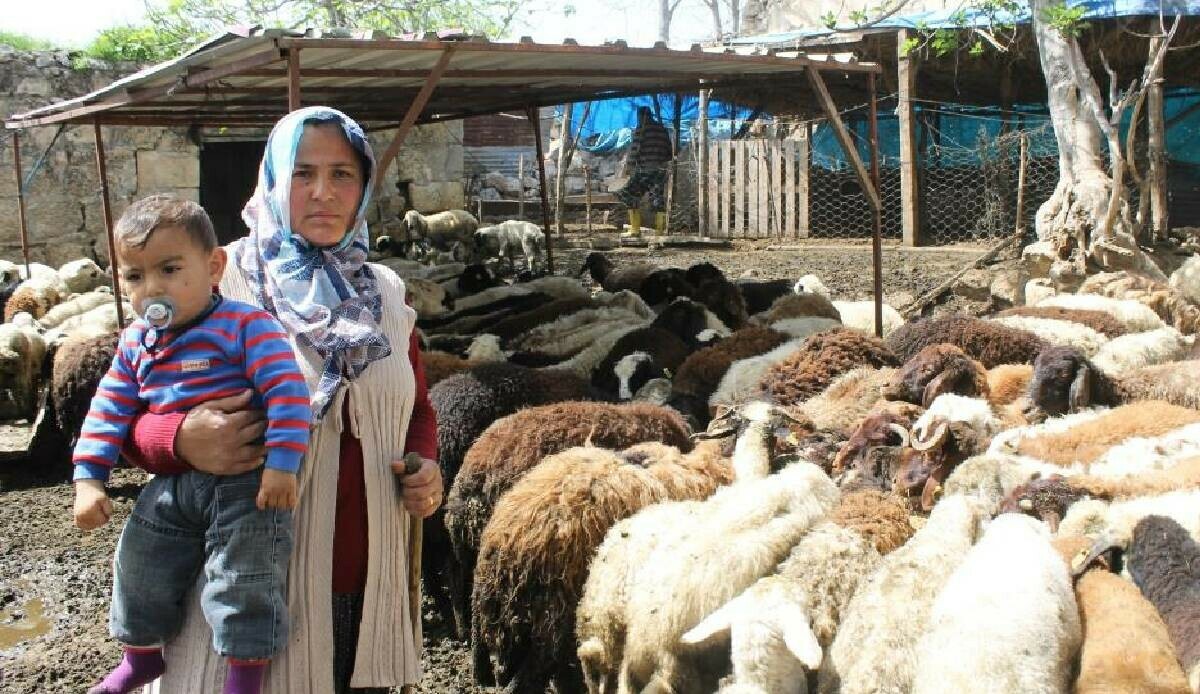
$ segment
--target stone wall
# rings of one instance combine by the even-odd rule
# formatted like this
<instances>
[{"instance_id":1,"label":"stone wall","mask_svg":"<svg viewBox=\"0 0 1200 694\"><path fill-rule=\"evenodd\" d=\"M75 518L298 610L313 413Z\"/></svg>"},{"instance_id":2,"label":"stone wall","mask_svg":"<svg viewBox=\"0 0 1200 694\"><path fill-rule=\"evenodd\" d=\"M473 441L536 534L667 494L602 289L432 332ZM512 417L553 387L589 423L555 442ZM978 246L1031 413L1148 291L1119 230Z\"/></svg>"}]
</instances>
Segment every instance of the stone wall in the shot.
<instances>
[{"instance_id":1,"label":"stone wall","mask_svg":"<svg viewBox=\"0 0 1200 694\"><path fill-rule=\"evenodd\" d=\"M66 125L25 191L31 259L56 266L77 257L91 257L107 267L107 250L92 126ZM156 192L169 192L198 201L200 193L200 153L208 131L191 134L184 128L104 127L103 132L114 220L133 200ZM371 211L372 233L387 229L397 221L409 203L423 213L464 206L462 123L448 123L414 128L388 174L383 195ZM0 45L0 118L99 89L140 66L94 64L88 69L74 69L66 52L15 52ZM0 137L0 258L17 261L21 258L17 198L11 134ZM23 130L20 134L22 168L26 176L55 137L58 125ZM372 142L381 155L395 131L372 133ZM265 133L224 132L220 138L240 137L265 139ZM407 202L400 192L407 187L411 200ZM409 181L401 188L396 181Z\"/></svg>"}]
</instances>

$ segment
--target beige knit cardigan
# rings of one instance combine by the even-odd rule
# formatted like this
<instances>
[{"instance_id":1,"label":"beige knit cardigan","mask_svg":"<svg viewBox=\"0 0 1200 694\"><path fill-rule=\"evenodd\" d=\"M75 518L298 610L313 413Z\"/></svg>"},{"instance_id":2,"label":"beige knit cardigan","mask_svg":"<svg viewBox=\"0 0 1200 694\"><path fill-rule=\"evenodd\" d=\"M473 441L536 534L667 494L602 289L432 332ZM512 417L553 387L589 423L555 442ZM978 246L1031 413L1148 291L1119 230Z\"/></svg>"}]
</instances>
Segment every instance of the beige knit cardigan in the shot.
<instances>
[{"instance_id":1,"label":"beige knit cardigan","mask_svg":"<svg viewBox=\"0 0 1200 694\"><path fill-rule=\"evenodd\" d=\"M420 681L420 627L412 628L411 609L407 587L407 553L410 524L389 462L402 457L414 398L415 381L407 350L417 314L405 303L405 286L390 269L371 263L383 300L382 328L392 346L392 355L369 365L365 373L338 392L324 420L312 428L308 453L303 461L299 479L299 503L295 512L294 548L289 569L287 597L291 631L284 651L269 664L263 691L269 694L330 694L333 690L333 651L331 601L331 568L340 440L347 425L362 444L367 504L369 554L363 611L352 687L399 686ZM211 632L198 605L203 574L192 592L182 632L165 649L167 671L159 681L146 687L145 694L205 694L221 692L226 670L225 659L213 652ZM229 263L220 286L224 296L260 306L259 290L251 285L235 263ZM313 351L293 341L293 347L311 390L316 385L323 363ZM349 421L342 421L344 398L349 398Z\"/></svg>"}]
</instances>

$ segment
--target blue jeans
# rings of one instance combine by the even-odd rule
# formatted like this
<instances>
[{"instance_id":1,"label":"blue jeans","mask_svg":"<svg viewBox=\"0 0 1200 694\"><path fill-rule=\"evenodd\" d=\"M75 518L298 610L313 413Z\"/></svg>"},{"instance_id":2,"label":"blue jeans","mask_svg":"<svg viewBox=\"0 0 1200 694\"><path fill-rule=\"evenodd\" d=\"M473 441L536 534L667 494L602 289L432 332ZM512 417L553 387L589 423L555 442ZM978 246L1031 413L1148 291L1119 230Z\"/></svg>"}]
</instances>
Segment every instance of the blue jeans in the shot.
<instances>
[{"instance_id":1,"label":"blue jeans","mask_svg":"<svg viewBox=\"0 0 1200 694\"><path fill-rule=\"evenodd\" d=\"M142 491L118 542L114 564L114 584L110 615L110 632L125 645L149 647L164 644L180 631L190 592L202 568L206 577L201 592L201 607L213 633L213 648L219 655L240 659L264 659L276 655L286 642L288 626L285 592L287 569L292 543L292 511L270 509L260 512L255 503L261 479L261 469L237 475L217 476L196 472L153 478Z\"/></svg>"}]
</instances>

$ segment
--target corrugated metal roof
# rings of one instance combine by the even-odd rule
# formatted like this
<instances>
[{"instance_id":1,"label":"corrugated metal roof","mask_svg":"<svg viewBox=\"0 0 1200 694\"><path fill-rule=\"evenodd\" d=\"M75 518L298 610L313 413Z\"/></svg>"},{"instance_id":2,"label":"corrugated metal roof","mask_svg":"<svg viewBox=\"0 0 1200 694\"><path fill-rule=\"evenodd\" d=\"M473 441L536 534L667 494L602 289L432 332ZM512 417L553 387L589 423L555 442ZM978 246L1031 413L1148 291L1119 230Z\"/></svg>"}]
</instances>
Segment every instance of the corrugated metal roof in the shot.
<instances>
[{"instance_id":1,"label":"corrugated metal roof","mask_svg":"<svg viewBox=\"0 0 1200 694\"><path fill-rule=\"evenodd\" d=\"M371 32L295 32L251 29L230 31L175 59L145 69L87 95L8 117L7 128L100 121L106 124L151 125L269 125L288 111L289 53L296 50L303 102L334 105L366 123L385 124L398 121L445 52L452 52L444 72L418 122L428 122L521 108L650 93L706 88L740 90L761 85L779 89L801 82L806 67L835 72L879 72L877 65L856 62L705 51L696 46L688 51L627 47L622 43L600 46L579 46L569 40L563 44L505 43L442 35L387 37Z\"/></svg>"}]
</instances>

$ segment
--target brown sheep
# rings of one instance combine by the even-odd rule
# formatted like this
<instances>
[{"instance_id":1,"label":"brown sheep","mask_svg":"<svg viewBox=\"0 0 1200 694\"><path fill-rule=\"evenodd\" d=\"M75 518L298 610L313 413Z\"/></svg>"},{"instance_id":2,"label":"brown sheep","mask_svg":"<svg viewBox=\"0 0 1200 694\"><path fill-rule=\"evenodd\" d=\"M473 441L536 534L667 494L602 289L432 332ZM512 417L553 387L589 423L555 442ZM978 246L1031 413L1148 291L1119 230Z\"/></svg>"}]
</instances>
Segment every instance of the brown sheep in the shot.
<instances>
[{"instance_id":1,"label":"brown sheep","mask_svg":"<svg viewBox=\"0 0 1200 694\"><path fill-rule=\"evenodd\" d=\"M34 319L41 319L57 301L57 293L52 300L48 301L46 291L27 286L18 286L4 305L4 322L11 322L13 317L18 313L23 312L29 313Z\"/></svg>"},{"instance_id":2,"label":"brown sheep","mask_svg":"<svg viewBox=\"0 0 1200 694\"><path fill-rule=\"evenodd\" d=\"M1053 543L1073 574L1081 574L1075 583L1075 594L1083 628L1083 637L1077 677L1072 688L1073 694L1111 694L1115 692L1146 694L1190 694L1191 690L1177 657L1166 625L1154 606L1127 580L1110 572L1104 560L1097 564L1089 562L1095 552L1090 540L1078 535L1054 539Z\"/></svg>"},{"instance_id":3,"label":"brown sheep","mask_svg":"<svg viewBox=\"0 0 1200 694\"><path fill-rule=\"evenodd\" d=\"M756 316L755 320L761 324L769 325L777 321L795 318L812 317L821 317L841 321L841 315L828 298L819 294L805 292L798 294L790 294L779 298L771 305L770 309Z\"/></svg>"},{"instance_id":4,"label":"brown sheep","mask_svg":"<svg viewBox=\"0 0 1200 694\"><path fill-rule=\"evenodd\" d=\"M1200 457L1193 457L1179 462L1168 468L1144 471L1137 474L1117 477L1080 474L1067 476L1053 475L1044 478L1037 474L1028 482L1013 489L1001 506L1001 512L1020 512L1040 518L1055 528L1072 503L1086 497L1108 500L1117 500L1166 494L1172 492L1200 488Z\"/></svg>"},{"instance_id":5,"label":"brown sheep","mask_svg":"<svg viewBox=\"0 0 1200 694\"><path fill-rule=\"evenodd\" d=\"M668 489L650 469L627 462L609 450L587 447L571 449L545 459L501 498L482 536L472 604L472 630L476 679L482 684L497 684L512 692L544 692L552 679L558 691L585 691L576 650L575 614L592 558L611 526L647 506L670 499ZM652 467L675 463L655 462Z\"/></svg>"},{"instance_id":6,"label":"brown sheep","mask_svg":"<svg viewBox=\"0 0 1200 694\"><path fill-rule=\"evenodd\" d=\"M73 445L81 429L97 387L110 368L116 351L119 333L115 331L97 336L68 337L58 348L52 361L48 404L64 440Z\"/></svg>"},{"instance_id":7,"label":"brown sheep","mask_svg":"<svg viewBox=\"0 0 1200 694\"><path fill-rule=\"evenodd\" d=\"M988 399L990 394L986 371L980 363L970 357L962 349L950 344L939 344L927 346L910 359L896 372L891 382L883 391L883 396L889 400L899 400L927 407L941 394L954 393L968 397L978 397Z\"/></svg>"},{"instance_id":8,"label":"brown sheep","mask_svg":"<svg viewBox=\"0 0 1200 694\"><path fill-rule=\"evenodd\" d=\"M897 455L880 455L874 449L887 449L892 453L897 453L901 450L908 450L911 442L910 428L923 411L920 407L905 403L898 406L890 405L882 408L863 419L834 458L831 470L836 474L857 470L857 478L864 483L873 483L887 490L899 461L891 461Z\"/></svg>"},{"instance_id":9,"label":"brown sheep","mask_svg":"<svg viewBox=\"0 0 1200 694\"><path fill-rule=\"evenodd\" d=\"M999 506L999 513L1021 513L1040 519L1048 525L1052 532L1056 532L1062 519L1071 505L1080 500L1088 497L1088 491L1075 484L1072 479L1058 475L1052 475L1045 477L1035 474L1033 479L1013 489Z\"/></svg>"},{"instance_id":10,"label":"brown sheep","mask_svg":"<svg viewBox=\"0 0 1200 694\"><path fill-rule=\"evenodd\" d=\"M1134 582L1162 617L1192 690L1200 690L1200 546L1177 521L1163 516L1151 515L1143 518L1135 526L1128 550L1128 571Z\"/></svg>"},{"instance_id":11,"label":"brown sheep","mask_svg":"<svg viewBox=\"0 0 1200 694\"><path fill-rule=\"evenodd\" d=\"M464 372L475 364L466 359L449 353L438 351L426 351L421 356L421 362L425 374L427 386L431 388L439 382L451 376Z\"/></svg>"},{"instance_id":12,"label":"brown sheep","mask_svg":"<svg viewBox=\"0 0 1200 694\"><path fill-rule=\"evenodd\" d=\"M819 429L830 430L847 437L857 428L860 422L886 402L883 397L884 388L893 380L896 370L891 368L879 369L868 367L859 367L842 374L820 393L800 405L799 409L812 420L814 426Z\"/></svg>"},{"instance_id":13,"label":"brown sheep","mask_svg":"<svg viewBox=\"0 0 1200 694\"><path fill-rule=\"evenodd\" d=\"M783 405L798 405L821 392L839 375L860 366L886 367L899 365L896 356L882 340L855 330L838 328L814 335L806 340L800 349L782 362L771 367L764 375L759 384L761 391L777 403Z\"/></svg>"},{"instance_id":14,"label":"brown sheep","mask_svg":"<svg viewBox=\"0 0 1200 694\"><path fill-rule=\"evenodd\" d=\"M989 395L989 402L998 407L1012 404L1027 394L1033 375L1033 366L1028 364L1003 364L992 368L987 371L987 379Z\"/></svg>"},{"instance_id":15,"label":"brown sheep","mask_svg":"<svg viewBox=\"0 0 1200 694\"><path fill-rule=\"evenodd\" d=\"M1046 342L1030 332L983 320L961 315L953 315L940 318L921 319L907 323L887 336L887 345L899 359L906 361L916 355L922 349L932 344L946 343L955 345L989 369L1002 364L1017 364L1032 363L1040 352L1047 346Z\"/></svg>"},{"instance_id":16,"label":"brown sheep","mask_svg":"<svg viewBox=\"0 0 1200 694\"><path fill-rule=\"evenodd\" d=\"M1079 293L1094 294L1120 299L1128 299L1137 301L1150 308L1165 322L1178 330L1185 335L1190 335L1200 331L1200 307L1188 300L1181 292L1165 283L1123 271L1099 273L1088 278L1080 287Z\"/></svg>"},{"instance_id":17,"label":"brown sheep","mask_svg":"<svg viewBox=\"0 0 1200 694\"><path fill-rule=\"evenodd\" d=\"M1160 436L1174 430L1200 421L1200 412L1158 401L1145 401L1119 407L1096 418L1076 425L1064 432L1043 434L1021 439L1013 452L1060 466L1085 465L1096 461L1114 446L1133 436L1146 437Z\"/></svg>"},{"instance_id":18,"label":"brown sheep","mask_svg":"<svg viewBox=\"0 0 1200 694\"><path fill-rule=\"evenodd\" d=\"M1125 327L1110 314L1102 311L1075 309L1047 306L1018 306L1000 312L997 316L1023 316L1068 321L1086 326L1109 338L1119 337L1127 333Z\"/></svg>"},{"instance_id":19,"label":"brown sheep","mask_svg":"<svg viewBox=\"0 0 1200 694\"><path fill-rule=\"evenodd\" d=\"M716 344L693 353L681 364L672 382L672 396L687 396L695 399L701 405L693 412L687 412L696 418L701 427L708 421L707 401L733 362L765 353L787 341L787 335L768 328L752 326L740 329Z\"/></svg>"},{"instance_id":20,"label":"brown sheep","mask_svg":"<svg viewBox=\"0 0 1200 694\"><path fill-rule=\"evenodd\" d=\"M909 509L907 503L898 496L888 495L876 490L863 489L845 494L831 513L829 520L838 525L857 532L872 543L881 555L885 555L905 544L915 531L909 519Z\"/></svg>"},{"instance_id":21,"label":"brown sheep","mask_svg":"<svg viewBox=\"0 0 1200 694\"><path fill-rule=\"evenodd\" d=\"M728 441L723 439L706 439L698 442L690 452L684 453L678 447L657 442L648 442L636 444L622 451L617 455L627 462L645 467L651 475L664 484L670 499L697 499L709 497L720 486L733 483L734 473L730 458L726 453Z\"/></svg>"},{"instance_id":22,"label":"brown sheep","mask_svg":"<svg viewBox=\"0 0 1200 694\"><path fill-rule=\"evenodd\" d=\"M546 457L585 444L611 449L621 449L644 441L657 441L687 451L692 447L689 429L672 409L643 403L617 404L584 402L569 402L529 408L495 421L478 438L468 451L450 489L445 508L445 523L452 549L448 557L448 580L458 633L466 635L471 578L474 573L481 536L499 498L524 475Z\"/></svg>"}]
</instances>

